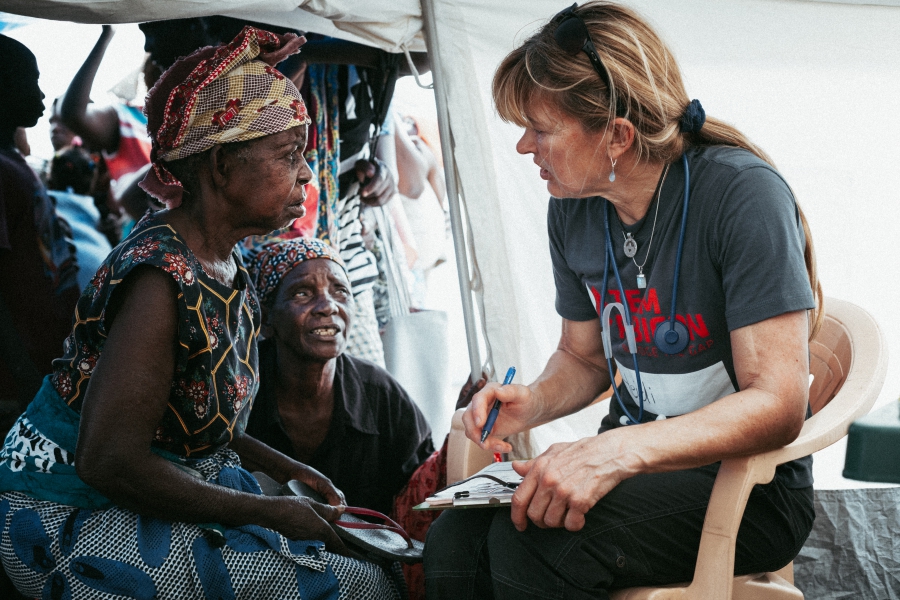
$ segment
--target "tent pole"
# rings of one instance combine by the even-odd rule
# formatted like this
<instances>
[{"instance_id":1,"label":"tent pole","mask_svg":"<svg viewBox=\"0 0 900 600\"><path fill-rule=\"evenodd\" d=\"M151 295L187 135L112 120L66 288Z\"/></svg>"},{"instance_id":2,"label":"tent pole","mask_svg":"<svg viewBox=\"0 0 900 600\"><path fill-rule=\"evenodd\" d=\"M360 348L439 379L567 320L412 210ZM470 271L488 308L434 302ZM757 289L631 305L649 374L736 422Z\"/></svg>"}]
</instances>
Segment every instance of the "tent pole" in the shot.
<instances>
[{"instance_id":1,"label":"tent pole","mask_svg":"<svg viewBox=\"0 0 900 600\"><path fill-rule=\"evenodd\" d=\"M438 53L437 27L432 0L421 0L425 38L431 65L445 175L447 194L463 312L472 381L476 381L481 377L482 366L479 354L476 319L470 284L471 279L457 181L457 166L453 152L446 89Z\"/></svg>"}]
</instances>

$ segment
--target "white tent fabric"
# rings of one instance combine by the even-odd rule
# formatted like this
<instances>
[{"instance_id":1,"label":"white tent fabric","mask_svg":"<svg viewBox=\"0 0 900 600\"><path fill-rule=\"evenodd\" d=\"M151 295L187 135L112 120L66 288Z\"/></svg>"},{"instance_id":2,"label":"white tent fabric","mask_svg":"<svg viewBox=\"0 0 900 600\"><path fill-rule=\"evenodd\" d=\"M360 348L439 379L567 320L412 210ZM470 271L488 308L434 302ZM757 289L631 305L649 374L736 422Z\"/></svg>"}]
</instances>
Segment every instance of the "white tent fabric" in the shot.
<instances>
[{"instance_id":1,"label":"white tent fabric","mask_svg":"<svg viewBox=\"0 0 900 600\"><path fill-rule=\"evenodd\" d=\"M857 303L871 312L885 330L891 353L900 357L900 323L892 306L900 295L895 227L900 221L900 119L900 0L678 0L623 0L647 16L675 51L691 96L701 99L708 113L734 123L771 154L807 211L817 248L821 278L827 294ZM488 356L501 374L511 364L520 370L516 380L531 381L538 375L559 338L545 223L548 195L529 158L516 155L514 146L520 132L496 118L490 99L490 80L499 60L531 30L568 3L563 0L421 0L430 4L436 19L433 35L437 50L432 58L448 110L448 145L455 158L480 276ZM298 27L391 49L423 50L422 11L415 0L186 0L2 0L2 10L36 17L87 22L130 22L223 13ZM837 444L816 460L817 488L865 487L839 478L844 446ZM896 398L900 389L900 363L891 364L878 406ZM861 527L854 537L875 539L863 526L868 522L864 500L847 519ZM582 435L577 426L568 435ZM863 572L878 565L860 566Z\"/></svg>"},{"instance_id":2,"label":"white tent fabric","mask_svg":"<svg viewBox=\"0 0 900 600\"><path fill-rule=\"evenodd\" d=\"M283 25L377 46L391 52L400 52L404 46L412 51L424 51L420 6L418 0L375 0L362 2L358 0L214 0L4 0L0 9L7 12L39 18L101 24L132 23L165 19L197 17L218 14Z\"/></svg>"}]
</instances>

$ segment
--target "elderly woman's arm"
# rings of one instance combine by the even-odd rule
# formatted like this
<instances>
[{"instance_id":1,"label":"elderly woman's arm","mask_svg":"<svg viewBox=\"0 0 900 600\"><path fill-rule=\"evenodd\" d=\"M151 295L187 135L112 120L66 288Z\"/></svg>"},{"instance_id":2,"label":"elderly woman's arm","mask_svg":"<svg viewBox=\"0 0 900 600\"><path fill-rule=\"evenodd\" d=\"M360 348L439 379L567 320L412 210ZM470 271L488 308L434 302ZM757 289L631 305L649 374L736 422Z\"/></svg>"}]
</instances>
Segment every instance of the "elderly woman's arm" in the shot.
<instances>
[{"instance_id":1,"label":"elderly woman's arm","mask_svg":"<svg viewBox=\"0 0 900 600\"><path fill-rule=\"evenodd\" d=\"M150 450L157 425L167 408L175 362L174 358L177 341L177 291L173 279L156 268L138 267L128 277L113 297L108 310L113 323L84 400L76 456L76 471L83 480L119 505L144 515L192 523L214 522L229 525L257 524L277 530L290 538L320 539L330 548L342 551L343 546L327 522L337 519L342 509L297 498L255 496L208 483L186 473Z\"/></svg>"},{"instance_id":2,"label":"elderly woman's arm","mask_svg":"<svg viewBox=\"0 0 900 600\"><path fill-rule=\"evenodd\" d=\"M808 327L806 310L785 314L733 331L731 337L736 375L741 390L686 415L636 426L622 427L570 444L556 444L537 459L518 465L518 470L527 476L513 497L512 520L521 531L529 519L541 527L565 527L574 532L584 526L584 514L601 498L623 480L641 473L667 472L703 466L726 458L747 455L780 447L794 440L802 427L808 399Z\"/></svg>"},{"instance_id":3,"label":"elderly woman's arm","mask_svg":"<svg viewBox=\"0 0 900 600\"><path fill-rule=\"evenodd\" d=\"M228 446L240 455L243 468L253 471L262 471L281 484L293 479L302 481L320 493L332 505L342 505L346 503L343 493L335 488L329 479L318 471L291 458L267 445L246 433L235 431L233 440Z\"/></svg>"}]
</instances>

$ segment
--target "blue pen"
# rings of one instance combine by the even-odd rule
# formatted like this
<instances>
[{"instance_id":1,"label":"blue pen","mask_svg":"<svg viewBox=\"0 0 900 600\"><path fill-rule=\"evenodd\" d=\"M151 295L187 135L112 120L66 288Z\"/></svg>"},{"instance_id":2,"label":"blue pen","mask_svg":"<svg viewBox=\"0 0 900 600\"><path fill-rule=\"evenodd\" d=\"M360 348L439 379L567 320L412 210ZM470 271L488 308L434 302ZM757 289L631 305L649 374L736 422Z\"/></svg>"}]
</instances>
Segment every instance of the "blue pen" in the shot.
<instances>
[{"instance_id":1,"label":"blue pen","mask_svg":"<svg viewBox=\"0 0 900 600\"><path fill-rule=\"evenodd\" d=\"M500 410L501 404L500 400L495 400L494 404L488 415L481 437L481 443L483 443L489 435L492 429ZM510 367L508 370L504 380L503 385L507 385L511 383L516 372L515 367Z\"/></svg>"}]
</instances>

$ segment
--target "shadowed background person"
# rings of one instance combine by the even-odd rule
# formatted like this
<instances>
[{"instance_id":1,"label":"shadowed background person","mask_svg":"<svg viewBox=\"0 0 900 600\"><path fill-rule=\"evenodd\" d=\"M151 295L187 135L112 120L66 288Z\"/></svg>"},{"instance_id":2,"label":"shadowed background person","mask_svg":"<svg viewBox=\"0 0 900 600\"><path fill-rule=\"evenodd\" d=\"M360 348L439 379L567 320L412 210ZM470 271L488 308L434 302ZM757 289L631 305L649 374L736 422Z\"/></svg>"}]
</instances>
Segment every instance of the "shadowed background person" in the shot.
<instances>
[{"instance_id":1,"label":"shadowed background person","mask_svg":"<svg viewBox=\"0 0 900 600\"><path fill-rule=\"evenodd\" d=\"M35 57L23 44L0 34L0 50L4 58L0 63L0 85L4 91L0 96L0 414L0 424L6 429L37 392L42 377L51 372L51 363L58 355L71 327L72 312L78 297L77 270L74 248L65 235L66 226L56 215L42 184L16 148L15 137L17 129L33 127L44 112L43 94L38 84L39 72Z\"/></svg>"},{"instance_id":2,"label":"shadowed background person","mask_svg":"<svg viewBox=\"0 0 900 600\"><path fill-rule=\"evenodd\" d=\"M101 224L101 214L94 202L94 198L89 195L96 177L96 164L87 150L79 146L71 146L57 152L51 161L47 184L48 194L54 201L57 214L64 218L70 227L72 241L75 246L79 269L77 281L79 289L83 289L94 277L95 273L112 249L108 239L100 230Z\"/></svg>"}]
</instances>

